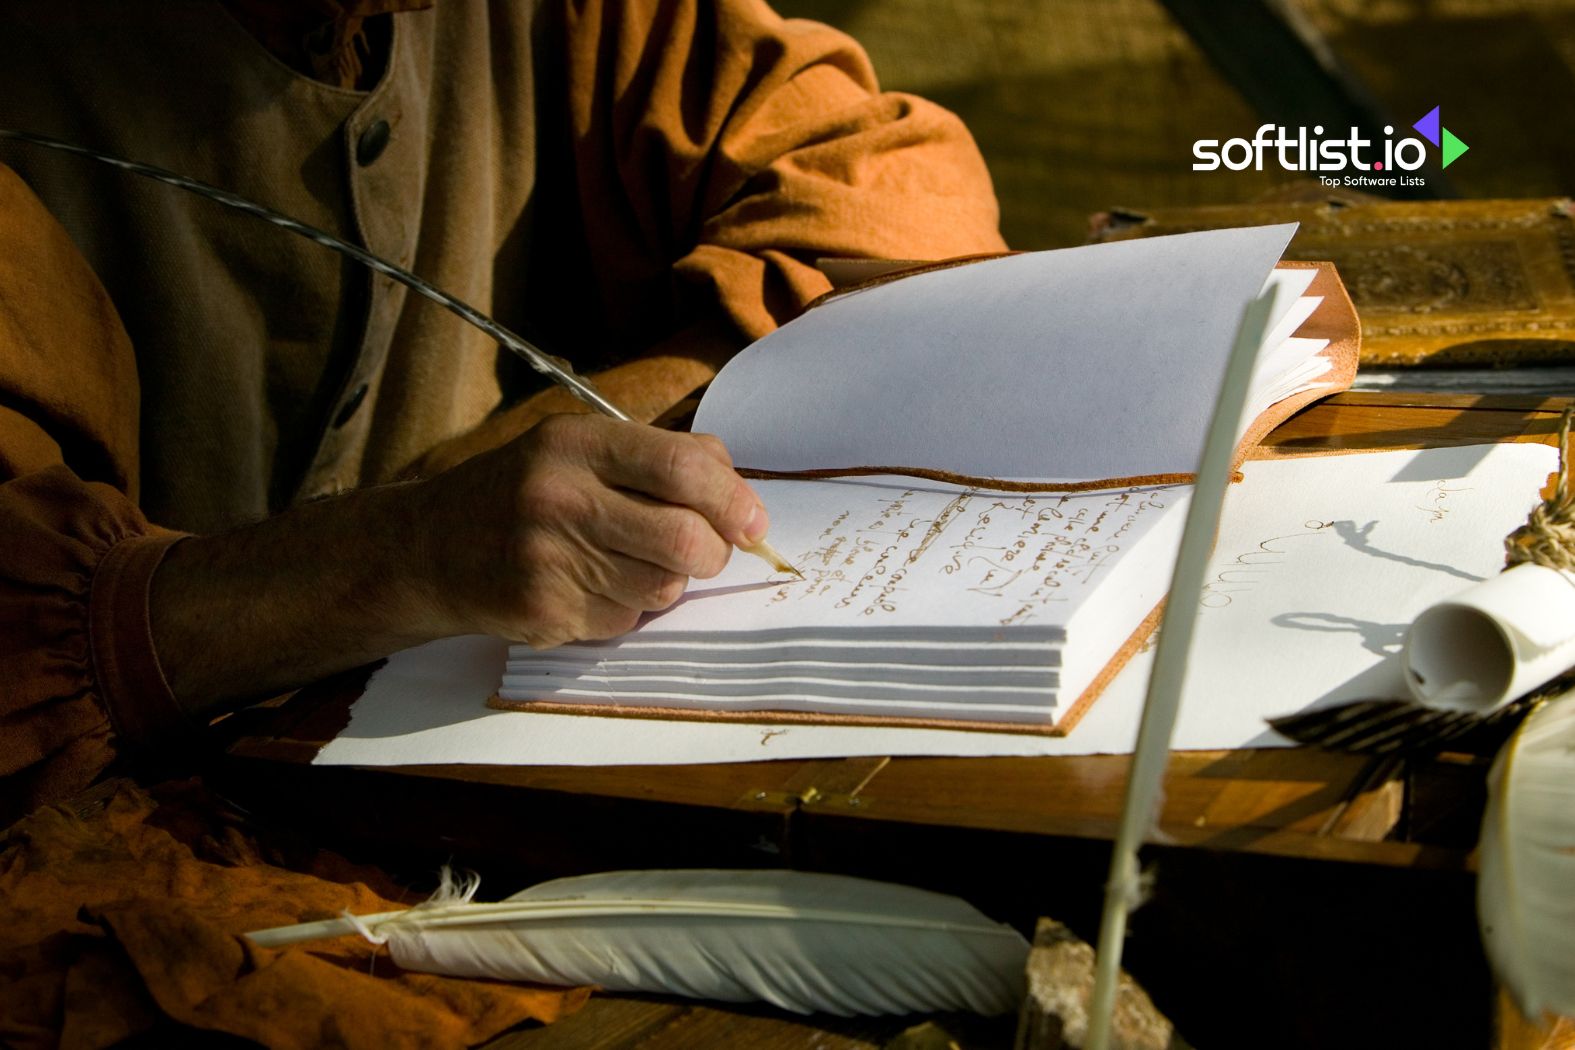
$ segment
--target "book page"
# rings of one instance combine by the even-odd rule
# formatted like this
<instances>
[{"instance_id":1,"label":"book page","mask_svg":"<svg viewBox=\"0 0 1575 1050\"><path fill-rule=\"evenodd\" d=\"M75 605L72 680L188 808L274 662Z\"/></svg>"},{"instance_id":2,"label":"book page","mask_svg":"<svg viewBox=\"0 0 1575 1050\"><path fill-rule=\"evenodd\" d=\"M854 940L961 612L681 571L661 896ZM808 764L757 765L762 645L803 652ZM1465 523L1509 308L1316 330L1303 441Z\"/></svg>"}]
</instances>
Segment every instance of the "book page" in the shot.
<instances>
[{"instance_id":1,"label":"book page","mask_svg":"<svg viewBox=\"0 0 1575 1050\"><path fill-rule=\"evenodd\" d=\"M899 639L931 648L972 641L995 648L1015 640L1030 644L1061 639L1080 604L1176 503L1176 488L1158 488L1028 496L922 486L904 478L823 481L759 481L754 484L772 516L772 544L805 575L803 580L763 576L759 560L736 555L717 579L692 581L683 599L668 610L647 615L635 631L611 642L564 647L560 652L593 651L600 657L631 653L654 640L686 640L701 647L725 638L736 644L754 640L772 644L808 637L848 646Z\"/></svg>"},{"instance_id":2,"label":"book page","mask_svg":"<svg viewBox=\"0 0 1575 1050\"><path fill-rule=\"evenodd\" d=\"M697 413L694 429L719 435L741 466L778 470L864 466L923 467L997 478L1088 479L1194 471L1243 305L1258 294L1296 227L1283 225L1152 238L1013 256L918 275L847 294L814 308L737 355L715 378Z\"/></svg>"},{"instance_id":3,"label":"book page","mask_svg":"<svg viewBox=\"0 0 1575 1050\"><path fill-rule=\"evenodd\" d=\"M1503 444L1307 458L1247 464L1245 484L1231 496L1203 595L1173 748L1200 751L1225 738L1238 747L1287 744L1264 719L1355 700L1408 697L1400 651L1412 619L1434 602L1454 595L1503 570L1503 537L1523 523L1557 463L1557 451L1541 444ZM1122 673L1101 702L1132 693L1120 703L1141 704L1142 683Z\"/></svg>"}]
</instances>

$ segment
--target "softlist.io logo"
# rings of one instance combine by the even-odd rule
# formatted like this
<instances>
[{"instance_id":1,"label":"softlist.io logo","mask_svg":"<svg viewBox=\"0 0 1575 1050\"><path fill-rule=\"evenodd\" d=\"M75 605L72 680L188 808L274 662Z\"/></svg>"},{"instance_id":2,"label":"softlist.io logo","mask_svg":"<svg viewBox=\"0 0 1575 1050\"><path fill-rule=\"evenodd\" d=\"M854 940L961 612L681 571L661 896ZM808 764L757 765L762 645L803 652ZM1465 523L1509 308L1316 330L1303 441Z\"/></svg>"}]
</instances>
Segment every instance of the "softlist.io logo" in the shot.
<instances>
[{"instance_id":1,"label":"softlist.io logo","mask_svg":"<svg viewBox=\"0 0 1575 1050\"><path fill-rule=\"evenodd\" d=\"M1283 170L1318 174L1320 181L1329 186L1422 186L1424 178L1410 174L1425 165L1428 142L1441 151L1441 167L1448 167L1470 148L1440 123L1440 107L1435 107L1412 126L1422 137L1393 138L1395 127L1385 125L1382 140L1367 138L1354 126L1345 137L1326 137L1323 125L1292 129L1271 124L1260 125L1252 138L1200 139L1193 143L1193 171L1263 169L1266 162L1276 162ZM1354 172L1342 176L1336 172Z\"/></svg>"},{"instance_id":2,"label":"softlist.io logo","mask_svg":"<svg viewBox=\"0 0 1575 1050\"><path fill-rule=\"evenodd\" d=\"M1441 167L1446 168L1470 148L1446 128L1441 127L1440 107L1435 106L1429 113L1414 124L1413 128L1417 131L1442 152Z\"/></svg>"}]
</instances>

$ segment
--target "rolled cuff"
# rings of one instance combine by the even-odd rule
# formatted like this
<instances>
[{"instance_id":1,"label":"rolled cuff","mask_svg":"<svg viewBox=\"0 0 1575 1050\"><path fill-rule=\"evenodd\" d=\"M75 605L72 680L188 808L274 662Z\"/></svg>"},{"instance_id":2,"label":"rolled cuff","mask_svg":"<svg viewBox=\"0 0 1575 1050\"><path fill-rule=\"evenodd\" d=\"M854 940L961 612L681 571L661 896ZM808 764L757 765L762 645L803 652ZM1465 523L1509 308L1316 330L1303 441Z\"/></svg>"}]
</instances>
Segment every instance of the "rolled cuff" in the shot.
<instances>
[{"instance_id":1,"label":"rolled cuff","mask_svg":"<svg viewBox=\"0 0 1575 1050\"><path fill-rule=\"evenodd\" d=\"M124 752L132 756L170 749L172 745L195 740L201 727L179 706L159 663L151 631L150 598L152 578L167 551L185 536L170 532L124 538L108 550L95 570L89 595L88 616L90 652L101 697Z\"/></svg>"}]
</instances>

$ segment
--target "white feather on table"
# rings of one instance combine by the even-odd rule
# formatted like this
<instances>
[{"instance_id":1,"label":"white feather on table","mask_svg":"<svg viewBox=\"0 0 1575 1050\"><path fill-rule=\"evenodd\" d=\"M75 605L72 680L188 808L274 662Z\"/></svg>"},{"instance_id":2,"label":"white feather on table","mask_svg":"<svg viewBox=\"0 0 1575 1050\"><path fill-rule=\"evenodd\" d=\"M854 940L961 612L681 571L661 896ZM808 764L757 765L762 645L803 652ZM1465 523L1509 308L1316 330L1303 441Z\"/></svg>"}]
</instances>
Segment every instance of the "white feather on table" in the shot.
<instances>
[{"instance_id":1,"label":"white feather on table","mask_svg":"<svg viewBox=\"0 0 1575 1050\"><path fill-rule=\"evenodd\" d=\"M470 904L475 882L457 891L446 886L431 902L405 911L270 930L247 935L265 947L353 931L387 944L396 963L407 969L444 974L662 993L721 1001L764 1001L793 1012L848 1015L951 1011L998 1014L1016 1010L1024 991L1028 943L1015 929L994 922L959 898L905 886L841 876L785 871L678 870L614 872L545 882L496 904Z\"/></svg>"},{"instance_id":2,"label":"white feather on table","mask_svg":"<svg viewBox=\"0 0 1575 1050\"><path fill-rule=\"evenodd\" d=\"M1536 707L1499 753L1490 776L1489 795L1479 847L1478 913L1483 939L1495 971L1528 1017L1536 1018L1546 1011L1575 1016L1575 691Z\"/></svg>"}]
</instances>

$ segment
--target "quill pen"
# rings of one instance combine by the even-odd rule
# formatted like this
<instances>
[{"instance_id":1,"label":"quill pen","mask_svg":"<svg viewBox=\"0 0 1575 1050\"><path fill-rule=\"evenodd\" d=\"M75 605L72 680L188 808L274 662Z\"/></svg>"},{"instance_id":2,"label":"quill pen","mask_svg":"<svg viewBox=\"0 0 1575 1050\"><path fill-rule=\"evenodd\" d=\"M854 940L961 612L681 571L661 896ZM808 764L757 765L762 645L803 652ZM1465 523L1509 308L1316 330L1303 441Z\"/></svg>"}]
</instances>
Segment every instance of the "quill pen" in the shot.
<instances>
[{"instance_id":1,"label":"quill pen","mask_svg":"<svg viewBox=\"0 0 1575 1050\"><path fill-rule=\"evenodd\" d=\"M959 1010L995 1015L1016 1009L1026 987L1027 941L1012 928L992 921L960 898L900 885L827 874L764 870L697 870L612 872L545 882L498 903L471 903L479 879L456 885L445 868L439 892L427 903L402 911L336 919L246 934L259 947L278 947L307 940L356 933L388 947L395 962L405 970L672 994L721 1001L762 1000L798 1013L827 1012L842 1016Z\"/></svg>"},{"instance_id":2,"label":"quill pen","mask_svg":"<svg viewBox=\"0 0 1575 1050\"><path fill-rule=\"evenodd\" d=\"M1130 768L1106 892L1096 959L1095 982L1090 1002L1087 1050L1106 1050L1110 1041L1121 954L1128 912L1141 901L1137 853L1155 817L1171 739L1180 704L1182 684L1208 563L1217 533L1252 374L1279 289L1273 285L1245 308L1225 371L1203 452L1185 525L1150 678L1135 751Z\"/></svg>"},{"instance_id":3,"label":"quill pen","mask_svg":"<svg viewBox=\"0 0 1575 1050\"><path fill-rule=\"evenodd\" d=\"M1534 1021L1545 1011L1575 1016L1575 859L1575 691L1569 690L1558 697L1538 703L1497 757L1489 778L1488 797L1479 845L1478 917L1485 948L1494 969L1527 1016Z\"/></svg>"},{"instance_id":4,"label":"quill pen","mask_svg":"<svg viewBox=\"0 0 1575 1050\"><path fill-rule=\"evenodd\" d=\"M276 225L356 261L400 283L466 321L524 360L531 368L560 385L605 416L631 423L634 419L603 395L590 381L577 374L566 360L545 352L465 302L445 292L406 269L334 235L230 192L150 164L132 161L45 136L0 127L0 139L8 139L80 156L202 196L215 202ZM803 576L765 541L739 549L764 560L778 571Z\"/></svg>"}]
</instances>

